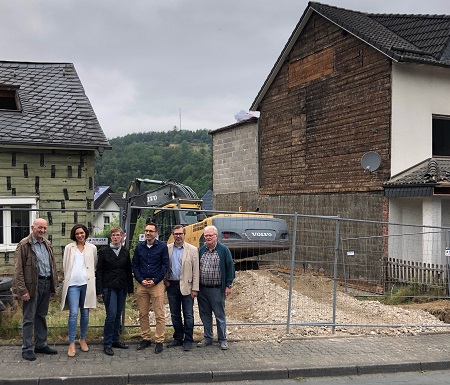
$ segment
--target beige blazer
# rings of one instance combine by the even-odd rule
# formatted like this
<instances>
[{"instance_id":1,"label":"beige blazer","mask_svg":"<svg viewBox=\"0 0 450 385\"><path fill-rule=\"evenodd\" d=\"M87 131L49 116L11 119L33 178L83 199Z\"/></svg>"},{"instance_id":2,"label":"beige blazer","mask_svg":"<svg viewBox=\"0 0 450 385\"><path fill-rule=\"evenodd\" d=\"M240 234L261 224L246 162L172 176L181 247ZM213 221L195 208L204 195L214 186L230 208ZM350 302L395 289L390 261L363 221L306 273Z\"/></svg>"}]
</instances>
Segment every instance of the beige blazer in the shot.
<instances>
[{"instance_id":1,"label":"beige blazer","mask_svg":"<svg viewBox=\"0 0 450 385\"><path fill-rule=\"evenodd\" d=\"M182 295L190 295L192 291L199 291L199 262L198 249L194 246L186 242L185 241L184 248L182 258L182 263L180 275L180 290ZM170 273L174 243L168 244L169 260L169 266L167 276L167 280Z\"/></svg>"},{"instance_id":2,"label":"beige blazer","mask_svg":"<svg viewBox=\"0 0 450 385\"><path fill-rule=\"evenodd\" d=\"M86 242L84 250L85 261L87 273L87 288L86 297L84 305L84 308L96 308L97 304L96 288L95 283L95 273L97 261L97 250L96 246L90 243ZM70 279L72 271L74 258L77 247L76 242L72 242L65 247L63 258L64 281L63 282L61 305L61 310L69 310L66 300Z\"/></svg>"}]
</instances>

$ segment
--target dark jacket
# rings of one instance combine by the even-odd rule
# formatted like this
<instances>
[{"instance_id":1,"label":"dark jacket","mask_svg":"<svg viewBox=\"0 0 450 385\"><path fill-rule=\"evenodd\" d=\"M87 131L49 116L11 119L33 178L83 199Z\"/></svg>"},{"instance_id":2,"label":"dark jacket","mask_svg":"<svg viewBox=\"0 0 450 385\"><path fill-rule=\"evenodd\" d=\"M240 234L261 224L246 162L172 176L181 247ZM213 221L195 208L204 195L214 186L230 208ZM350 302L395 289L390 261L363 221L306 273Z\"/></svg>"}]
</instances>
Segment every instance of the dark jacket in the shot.
<instances>
[{"instance_id":1,"label":"dark jacket","mask_svg":"<svg viewBox=\"0 0 450 385\"><path fill-rule=\"evenodd\" d=\"M38 280L38 262L32 241L31 233L30 235L22 239L18 244L15 251L14 278L13 291L19 298L28 292L31 298L35 298L37 294ZM57 281L57 273L53 249L50 243L47 239L43 240L48 251L50 259L51 274L52 278L51 292L55 294L55 290Z\"/></svg>"},{"instance_id":2,"label":"dark jacket","mask_svg":"<svg viewBox=\"0 0 450 385\"><path fill-rule=\"evenodd\" d=\"M156 239L155 240L152 247L150 248L146 246L146 241L140 242L136 245L132 261L132 268L135 279L140 283L146 278L153 279L155 285L164 279L169 265L169 258L167 244Z\"/></svg>"},{"instance_id":3,"label":"dark jacket","mask_svg":"<svg viewBox=\"0 0 450 385\"><path fill-rule=\"evenodd\" d=\"M221 279L222 289L225 293L225 288L231 286L235 277L235 271L234 264L231 253L227 246L223 244L218 242L215 248L219 256L219 261L221 273ZM202 256L207 249L206 243L199 248L199 260L201 260Z\"/></svg>"},{"instance_id":4,"label":"dark jacket","mask_svg":"<svg viewBox=\"0 0 450 385\"><path fill-rule=\"evenodd\" d=\"M129 294L133 293L133 282L130 256L129 251L122 246L118 255L116 255L114 251L109 245L100 249L98 253L98 258L96 274L96 290L97 294L103 294L103 288L122 289L126 289Z\"/></svg>"}]
</instances>

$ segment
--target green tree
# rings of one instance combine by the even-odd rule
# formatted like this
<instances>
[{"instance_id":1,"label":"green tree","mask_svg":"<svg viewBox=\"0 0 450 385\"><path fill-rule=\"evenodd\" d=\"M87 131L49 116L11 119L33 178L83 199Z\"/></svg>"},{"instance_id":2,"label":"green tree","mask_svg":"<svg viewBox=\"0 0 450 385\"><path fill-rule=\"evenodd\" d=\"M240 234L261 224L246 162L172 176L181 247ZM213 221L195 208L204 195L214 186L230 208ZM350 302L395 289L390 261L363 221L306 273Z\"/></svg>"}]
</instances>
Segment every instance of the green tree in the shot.
<instances>
[{"instance_id":1,"label":"green tree","mask_svg":"<svg viewBox=\"0 0 450 385\"><path fill-rule=\"evenodd\" d=\"M136 178L145 178L161 180L174 179L192 188L200 197L208 190L212 188L212 154L211 137L207 130L187 131L188 130L166 132L154 132L129 134L123 137L111 139L112 149L96 160L95 169L95 186L107 185L117 192L123 192L127 190L131 182Z\"/></svg>"}]
</instances>

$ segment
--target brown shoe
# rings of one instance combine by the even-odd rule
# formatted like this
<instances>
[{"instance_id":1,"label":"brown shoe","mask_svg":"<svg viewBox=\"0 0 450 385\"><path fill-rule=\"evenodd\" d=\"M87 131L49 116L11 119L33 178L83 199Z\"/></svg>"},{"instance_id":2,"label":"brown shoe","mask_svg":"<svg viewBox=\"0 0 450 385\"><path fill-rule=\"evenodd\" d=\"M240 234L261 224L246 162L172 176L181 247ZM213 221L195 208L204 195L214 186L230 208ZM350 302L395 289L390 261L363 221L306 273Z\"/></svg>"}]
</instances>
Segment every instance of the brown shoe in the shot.
<instances>
[{"instance_id":1,"label":"brown shoe","mask_svg":"<svg viewBox=\"0 0 450 385\"><path fill-rule=\"evenodd\" d=\"M76 353L75 343L70 343L69 346L68 353L67 353L69 357L73 357L77 354Z\"/></svg>"},{"instance_id":2,"label":"brown shoe","mask_svg":"<svg viewBox=\"0 0 450 385\"><path fill-rule=\"evenodd\" d=\"M89 348L87 344L85 339L80 339L79 342L81 351L86 352L90 351L89 350Z\"/></svg>"}]
</instances>

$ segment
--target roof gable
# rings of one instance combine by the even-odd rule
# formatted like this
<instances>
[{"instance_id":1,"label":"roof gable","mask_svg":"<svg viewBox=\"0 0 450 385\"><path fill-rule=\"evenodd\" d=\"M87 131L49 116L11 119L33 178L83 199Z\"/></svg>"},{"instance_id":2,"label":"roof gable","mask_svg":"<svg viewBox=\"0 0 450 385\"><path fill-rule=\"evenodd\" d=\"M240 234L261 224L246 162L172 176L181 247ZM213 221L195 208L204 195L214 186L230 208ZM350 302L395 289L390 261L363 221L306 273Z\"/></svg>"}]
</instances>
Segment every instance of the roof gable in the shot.
<instances>
[{"instance_id":1,"label":"roof gable","mask_svg":"<svg viewBox=\"0 0 450 385\"><path fill-rule=\"evenodd\" d=\"M18 94L22 111L0 110L0 145L40 146L74 148L111 148L102 130L96 116L74 67L72 63L37 63L0 61L0 85L10 85L18 87Z\"/></svg>"},{"instance_id":2,"label":"roof gable","mask_svg":"<svg viewBox=\"0 0 450 385\"><path fill-rule=\"evenodd\" d=\"M413 62L439 66L450 67L450 15L406 15L384 14L372 14L349 10L314 2L309 2L308 6L302 16L249 110L254 111L259 110L259 105L278 73L308 21L313 14L318 14L331 22L384 54L396 62Z\"/></svg>"}]
</instances>

